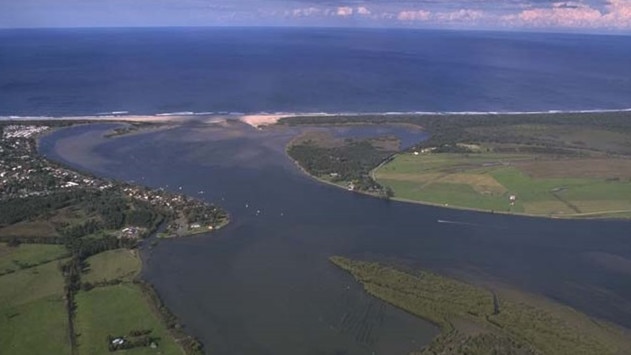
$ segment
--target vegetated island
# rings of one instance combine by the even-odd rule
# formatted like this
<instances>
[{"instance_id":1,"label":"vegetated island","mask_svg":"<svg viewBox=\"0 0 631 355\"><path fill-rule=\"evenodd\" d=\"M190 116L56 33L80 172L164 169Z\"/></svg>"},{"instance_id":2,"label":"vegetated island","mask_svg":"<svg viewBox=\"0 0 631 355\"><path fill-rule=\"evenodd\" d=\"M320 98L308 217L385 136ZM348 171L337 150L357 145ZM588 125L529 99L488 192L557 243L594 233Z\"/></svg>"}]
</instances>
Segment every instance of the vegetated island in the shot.
<instances>
[{"instance_id":1,"label":"vegetated island","mask_svg":"<svg viewBox=\"0 0 631 355\"><path fill-rule=\"evenodd\" d=\"M367 139L333 146L316 140L295 140L287 149L288 153L308 173L321 179L335 179L336 183L353 187L354 191L374 193L400 200L477 210L554 217L591 218L631 218L631 141L631 111L612 112L511 114L434 114L302 116L281 119L278 124L308 126L372 125L409 124L421 127L430 134L429 138L404 151L381 151ZM371 147L358 154L353 154L358 146Z\"/></svg>"},{"instance_id":2,"label":"vegetated island","mask_svg":"<svg viewBox=\"0 0 631 355\"><path fill-rule=\"evenodd\" d=\"M221 208L186 196L92 176L44 159L37 151L37 137L53 128L80 123L76 121L0 122L0 335L0 349L17 354L51 353L68 354L104 354L119 350L133 353L194 354L203 353L202 345L194 338L185 334L177 319L162 303L152 287L138 278L141 262L136 248L143 239L153 234L162 226L166 226L165 235L175 237L216 230L228 223L229 217Z\"/></svg>"},{"instance_id":3,"label":"vegetated island","mask_svg":"<svg viewBox=\"0 0 631 355\"><path fill-rule=\"evenodd\" d=\"M502 354L548 354L559 355L622 354L631 349L631 341L626 331L609 324L591 318L568 307L513 291L492 291L424 271L404 272L383 264L354 260L334 255L329 261L353 275L369 294L415 315L430 321L441 328L441 333L427 346L413 354L424 355L446 355L467 354L471 355Z\"/></svg>"}]
</instances>

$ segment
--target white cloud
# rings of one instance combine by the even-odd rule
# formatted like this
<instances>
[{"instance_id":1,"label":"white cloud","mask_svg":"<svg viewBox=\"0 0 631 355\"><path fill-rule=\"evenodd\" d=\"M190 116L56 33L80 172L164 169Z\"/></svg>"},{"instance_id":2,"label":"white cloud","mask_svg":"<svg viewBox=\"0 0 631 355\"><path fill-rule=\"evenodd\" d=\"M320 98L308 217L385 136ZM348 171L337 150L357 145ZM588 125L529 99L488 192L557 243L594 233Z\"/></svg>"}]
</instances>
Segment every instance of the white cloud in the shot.
<instances>
[{"instance_id":1,"label":"white cloud","mask_svg":"<svg viewBox=\"0 0 631 355\"><path fill-rule=\"evenodd\" d=\"M367 8L363 6L361 6L356 8L356 13L360 15L367 16L371 15L371 11Z\"/></svg>"},{"instance_id":2,"label":"white cloud","mask_svg":"<svg viewBox=\"0 0 631 355\"><path fill-rule=\"evenodd\" d=\"M352 16L354 11L353 8L345 6L341 6L343 7L338 7L337 10L336 14L343 17Z\"/></svg>"},{"instance_id":3,"label":"white cloud","mask_svg":"<svg viewBox=\"0 0 631 355\"><path fill-rule=\"evenodd\" d=\"M631 0L611 0L604 8L604 12L584 4L573 2L562 2L554 3L552 7L526 9L516 14L504 15L501 19L505 25L510 26L540 27L549 28L559 27L568 28L602 28L631 29Z\"/></svg>"},{"instance_id":4,"label":"white cloud","mask_svg":"<svg viewBox=\"0 0 631 355\"><path fill-rule=\"evenodd\" d=\"M422 10L406 10L398 13L397 18L400 21L426 21L430 19L431 17L431 13L430 11Z\"/></svg>"},{"instance_id":5,"label":"white cloud","mask_svg":"<svg viewBox=\"0 0 631 355\"><path fill-rule=\"evenodd\" d=\"M464 9L459 9L459 10L447 12L441 12L434 15L435 19L440 22L463 22L467 23L476 22L480 20L485 17L485 12L480 10Z\"/></svg>"},{"instance_id":6,"label":"white cloud","mask_svg":"<svg viewBox=\"0 0 631 355\"><path fill-rule=\"evenodd\" d=\"M307 8L292 9L291 14L294 17L306 17L321 14L322 10L314 7L311 7Z\"/></svg>"}]
</instances>

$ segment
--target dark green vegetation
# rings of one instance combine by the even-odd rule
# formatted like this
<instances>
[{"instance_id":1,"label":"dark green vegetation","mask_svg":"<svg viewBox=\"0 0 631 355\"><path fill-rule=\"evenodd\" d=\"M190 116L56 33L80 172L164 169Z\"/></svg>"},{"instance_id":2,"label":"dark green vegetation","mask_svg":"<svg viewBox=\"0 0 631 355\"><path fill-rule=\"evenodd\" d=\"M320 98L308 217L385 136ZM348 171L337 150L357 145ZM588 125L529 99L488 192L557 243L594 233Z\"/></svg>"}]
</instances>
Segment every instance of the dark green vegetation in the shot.
<instances>
[{"instance_id":1,"label":"dark green vegetation","mask_svg":"<svg viewBox=\"0 0 631 355\"><path fill-rule=\"evenodd\" d=\"M322 133L318 134L308 133L292 141L287 150L288 154L304 169L310 174L320 179L340 185L349 189L375 194L384 197L390 197L390 191L383 188L375 182L370 173L372 169L397 151L399 144L397 139L392 137L384 137L368 139L338 139Z\"/></svg>"},{"instance_id":2,"label":"dark green vegetation","mask_svg":"<svg viewBox=\"0 0 631 355\"><path fill-rule=\"evenodd\" d=\"M419 351L419 354L515 354L622 354L631 348L631 341L622 331L577 312L567 307L512 291L490 291L424 271L404 272L382 264L352 260L340 257L332 257L331 262L352 274L368 293L411 313L428 320L441 327L442 333L427 347Z\"/></svg>"},{"instance_id":3,"label":"dark green vegetation","mask_svg":"<svg viewBox=\"0 0 631 355\"><path fill-rule=\"evenodd\" d=\"M48 161L37 154L35 138L51 127L31 124L0 124L0 272L0 349L19 354L44 353L107 353L111 350L123 350L134 353L201 353L202 347L195 339L184 334L178 321L161 302L151 287L137 279L141 264L135 249L141 240L157 230L160 224L178 220L188 226L177 235L195 233L188 225L202 220L209 225L222 226L228 222L228 215L216 206L184 196L94 177Z\"/></svg>"},{"instance_id":4,"label":"dark green vegetation","mask_svg":"<svg viewBox=\"0 0 631 355\"><path fill-rule=\"evenodd\" d=\"M431 134L429 139L388 161L373 163L372 168L376 183L391 190L398 199L426 202L455 207L559 217L631 217L631 201L628 197L631 190L631 112L612 112L608 113L461 115L406 115L299 117L282 119L281 123L292 125L315 125L382 124L403 123L421 126Z\"/></svg>"}]
</instances>

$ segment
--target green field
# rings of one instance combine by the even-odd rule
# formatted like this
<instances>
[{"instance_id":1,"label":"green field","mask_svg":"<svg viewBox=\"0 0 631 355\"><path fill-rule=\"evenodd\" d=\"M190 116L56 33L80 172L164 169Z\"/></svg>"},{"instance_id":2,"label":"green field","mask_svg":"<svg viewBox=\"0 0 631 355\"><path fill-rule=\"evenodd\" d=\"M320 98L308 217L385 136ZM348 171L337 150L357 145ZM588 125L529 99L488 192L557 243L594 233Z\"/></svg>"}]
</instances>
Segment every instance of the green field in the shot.
<instances>
[{"instance_id":1,"label":"green field","mask_svg":"<svg viewBox=\"0 0 631 355\"><path fill-rule=\"evenodd\" d=\"M151 330L150 336L160 338L156 350L149 347L136 348L124 351L124 353L135 354L183 354L182 350L175 342L157 315L154 314L147 302L139 286L132 284L125 283L117 285L95 288L89 291L80 291L75 298L77 303L76 330L78 334L78 346L79 354L110 354L106 338L108 335L115 336L127 336L132 330Z\"/></svg>"},{"instance_id":2,"label":"green field","mask_svg":"<svg viewBox=\"0 0 631 355\"><path fill-rule=\"evenodd\" d=\"M114 337L128 336L131 331L138 330L151 330L150 337L158 337L158 348L142 347L126 350L125 353L142 354L182 354L181 348L176 344L158 315L151 308L148 297L144 294L140 286L131 282L141 269L141 261L136 252L128 249L118 249L104 252L86 259L87 267L82 278L83 282L99 286L88 291L80 291L76 297L77 310L75 327L78 334L78 348L80 354L109 354L106 338L109 335ZM116 285L111 285L113 281L121 282Z\"/></svg>"},{"instance_id":3,"label":"green field","mask_svg":"<svg viewBox=\"0 0 631 355\"><path fill-rule=\"evenodd\" d=\"M375 179L381 184L390 187L394 192L395 198L449 206L500 212L523 213L534 215L561 217L575 217L628 216L631 211L631 160L622 159L570 158L554 158L548 155L492 153L471 153L467 154L451 153L404 153L374 171ZM512 204L509 198L513 194L517 200Z\"/></svg>"},{"instance_id":4,"label":"green field","mask_svg":"<svg viewBox=\"0 0 631 355\"><path fill-rule=\"evenodd\" d=\"M0 243L0 275L13 271L38 265L64 257L67 253L65 247L58 245L56 245L21 244L15 247L10 247L5 243Z\"/></svg>"},{"instance_id":5,"label":"green field","mask_svg":"<svg viewBox=\"0 0 631 355\"><path fill-rule=\"evenodd\" d=\"M82 277L82 281L92 283L105 282L115 280L130 281L140 272L141 266L141 262L135 250L122 249L118 249L104 252L88 258L86 262L88 266L87 269Z\"/></svg>"},{"instance_id":6,"label":"green field","mask_svg":"<svg viewBox=\"0 0 631 355\"><path fill-rule=\"evenodd\" d=\"M66 310L63 298L64 288L64 282L56 262L50 262L42 265L17 271L0 277L0 352L10 354L70 354L70 347L68 339L68 327Z\"/></svg>"},{"instance_id":7,"label":"green field","mask_svg":"<svg viewBox=\"0 0 631 355\"><path fill-rule=\"evenodd\" d=\"M58 259L67 254L64 246L24 244L10 248L5 244L0 244L0 266L6 268L18 265L41 265L19 268L0 277L0 354L71 354L68 319L64 296L64 280L59 265L68 259ZM125 350L124 353L143 354L182 354L181 347L176 343L157 313L152 310L149 297L144 294L140 286L131 282L141 269L141 262L135 251L124 249L105 251L86 259L87 268L81 282L99 286L99 282L106 286L80 291L76 295L75 329L79 354L109 354L106 336L128 336L133 330L150 330L149 337L156 338L157 348L144 347ZM120 282L117 286L106 283Z\"/></svg>"},{"instance_id":8,"label":"green field","mask_svg":"<svg viewBox=\"0 0 631 355\"><path fill-rule=\"evenodd\" d=\"M340 257L332 257L331 262L352 274L368 293L411 313L433 322L441 327L442 333L420 354L546 354L561 355L622 354L631 347L631 338L622 330L589 317L563 305L515 291L491 291L424 271L406 273L382 264L352 260Z\"/></svg>"}]
</instances>

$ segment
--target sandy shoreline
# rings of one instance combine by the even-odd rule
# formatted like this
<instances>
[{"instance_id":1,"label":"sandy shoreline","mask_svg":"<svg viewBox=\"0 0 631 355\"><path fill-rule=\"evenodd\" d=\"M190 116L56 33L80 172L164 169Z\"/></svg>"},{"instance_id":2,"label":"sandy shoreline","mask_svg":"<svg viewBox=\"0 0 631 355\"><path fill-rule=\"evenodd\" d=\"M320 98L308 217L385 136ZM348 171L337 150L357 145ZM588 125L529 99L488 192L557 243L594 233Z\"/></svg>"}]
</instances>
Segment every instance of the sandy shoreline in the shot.
<instances>
[{"instance_id":1,"label":"sandy shoreline","mask_svg":"<svg viewBox=\"0 0 631 355\"><path fill-rule=\"evenodd\" d=\"M0 117L0 122L7 121L104 121L130 122L163 123L171 123L184 122L190 120L200 121L210 123L218 122L226 120L237 120L256 128L277 123L281 118L295 116L294 114L266 114L244 115L218 115L214 114L204 115L186 115L171 114L167 115L106 115L53 117L51 116L4 116Z\"/></svg>"}]
</instances>

